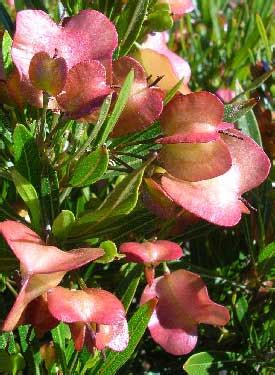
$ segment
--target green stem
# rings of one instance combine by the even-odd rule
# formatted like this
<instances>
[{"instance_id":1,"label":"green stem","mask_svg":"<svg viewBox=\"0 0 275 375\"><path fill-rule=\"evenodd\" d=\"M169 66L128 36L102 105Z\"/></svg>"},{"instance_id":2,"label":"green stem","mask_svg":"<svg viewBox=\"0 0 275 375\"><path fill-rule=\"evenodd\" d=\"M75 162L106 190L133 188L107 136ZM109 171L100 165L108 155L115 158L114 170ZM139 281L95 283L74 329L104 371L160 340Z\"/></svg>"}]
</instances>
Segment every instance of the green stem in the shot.
<instances>
[{"instance_id":1,"label":"green stem","mask_svg":"<svg viewBox=\"0 0 275 375\"><path fill-rule=\"evenodd\" d=\"M123 166L127 169L129 173L133 172L134 170L129 164L118 158L113 155L112 157L114 161Z\"/></svg>"},{"instance_id":2,"label":"green stem","mask_svg":"<svg viewBox=\"0 0 275 375\"><path fill-rule=\"evenodd\" d=\"M70 193L72 190L72 188L70 187L68 187L64 189L60 195L59 201L61 205L63 202Z\"/></svg>"},{"instance_id":3,"label":"green stem","mask_svg":"<svg viewBox=\"0 0 275 375\"><path fill-rule=\"evenodd\" d=\"M145 156L136 155L136 154L129 152L116 151L112 152L111 150L111 154L115 155L119 155L126 156L139 159L143 161L146 161L147 159L147 157Z\"/></svg>"},{"instance_id":4,"label":"green stem","mask_svg":"<svg viewBox=\"0 0 275 375\"><path fill-rule=\"evenodd\" d=\"M15 297L19 296L18 295L17 291L15 290L8 280L6 282L7 289L8 288Z\"/></svg>"},{"instance_id":5,"label":"green stem","mask_svg":"<svg viewBox=\"0 0 275 375\"><path fill-rule=\"evenodd\" d=\"M126 143L121 143L115 147L114 148L114 149L118 150L116 149L124 148L130 146L137 145L148 144L155 143L156 140L160 138L159 136L157 137L151 138L146 140L134 141Z\"/></svg>"}]
</instances>

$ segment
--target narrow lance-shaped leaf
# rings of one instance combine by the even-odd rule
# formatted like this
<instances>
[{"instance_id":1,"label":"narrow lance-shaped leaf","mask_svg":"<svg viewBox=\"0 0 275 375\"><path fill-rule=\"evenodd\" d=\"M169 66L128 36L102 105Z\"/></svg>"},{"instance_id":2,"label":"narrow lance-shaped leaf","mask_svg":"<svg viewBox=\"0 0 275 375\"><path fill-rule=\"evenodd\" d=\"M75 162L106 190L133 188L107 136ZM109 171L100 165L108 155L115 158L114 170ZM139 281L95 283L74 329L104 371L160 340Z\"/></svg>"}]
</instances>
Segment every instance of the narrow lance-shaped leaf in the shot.
<instances>
[{"instance_id":1,"label":"narrow lance-shaped leaf","mask_svg":"<svg viewBox=\"0 0 275 375\"><path fill-rule=\"evenodd\" d=\"M266 276L267 275L275 275L275 242L270 243L270 244L260 251L259 258L258 256L259 269L261 273L262 274Z\"/></svg>"},{"instance_id":2,"label":"narrow lance-shaped leaf","mask_svg":"<svg viewBox=\"0 0 275 375\"><path fill-rule=\"evenodd\" d=\"M262 19L260 15L261 14L256 14L256 21L257 27L262 39L266 49L266 54L270 63L272 60L271 51L271 47L269 44L269 43L265 27Z\"/></svg>"},{"instance_id":3,"label":"narrow lance-shaped leaf","mask_svg":"<svg viewBox=\"0 0 275 375\"><path fill-rule=\"evenodd\" d=\"M18 193L21 197L30 211L32 223L35 230L39 232L41 227L41 210L39 201L37 193L33 185L27 180L18 172L14 168L11 173L14 184Z\"/></svg>"},{"instance_id":4,"label":"narrow lance-shaped leaf","mask_svg":"<svg viewBox=\"0 0 275 375\"><path fill-rule=\"evenodd\" d=\"M118 21L117 26L120 41L119 50L119 55L122 56L127 55L131 49L134 43L138 38L144 21L146 17L148 8L149 0L141 0L137 2L136 0L129 0L124 11L121 15Z\"/></svg>"},{"instance_id":5,"label":"narrow lance-shaped leaf","mask_svg":"<svg viewBox=\"0 0 275 375\"><path fill-rule=\"evenodd\" d=\"M2 24L5 30L6 29L11 35L13 31L13 23L3 4L0 4L0 24Z\"/></svg>"},{"instance_id":6,"label":"narrow lance-shaped leaf","mask_svg":"<svg viewBox=\"0 0 275 375\"><path fill-rule=\"evenodd\" d=\"M30 328L30 326L26 325L20 325L22 326L18 327L18 331L20 342L21 347L23 352L26 352L28 348L31 343L31 340L28 340L28 336ZM32 336L31 334L30 336Z\"/></svg>"},{"instance_id":7,"label":"narrow lance-shaped leaf","mask_svg":"<svg viewBox=\"0 0 275 375\"><path fill-rule=\"evenodd\" d=\"M86 186L92 184L101 178L107 169L109 160L108 151L105 147L101 147L96 150L92 152L88 155L80 159L77 163L72 177L70 180L69 184L76 187Z\"/></svg>"},{"instance_id":8,"label":"narrow lance-shaped leaf","mask_svg":"<svg viewBox=\"0 0 275 375\"><path fill-rule=\"evenodd\" d=\"M99 139L97 143L98 145L102 145L107 139L109 135L112 131L118 120L127 102L131 92L132 87L134 80L134 72L130 71L125 80L123 84L118 97L111 115L107 122L99 136Z\"/></svg>"},{"instance_id":9,"label":"narrow lance-shaped leaf","mask_svg":"<svg viewBox=\"0 0 275 375\"><path fill-rule=\"evenodd\" d=\"M60 324L55 328L51 331L53 340L55 347L55 349L57 352L61 367L65 375L67 372L67 367L65 353L65 339L68 338L69 332L69 330L66 324L62 322L61 324Z\"/></svg>"},{"instance_id":10,"label":"narrow lance-shaped leaf","mask_svg":"<svg viewBox=\"0 0 275 375\"><path fill-rule=\"evenodd\" d=\"M237 99L242 96L253 90L254 90L263 83L274 73L274 68L273 70L271 69L260 76L253 81L243 90L245 91L240 91L237 96L234 97L233 102L236 102Z\"/></svg>"},{"instance_id":11,"label":"narrow lance-shaped leaf","mask_svg":"<svg viewBox=\"0 0 275 375\"><path fill-rule=\"evenodd\" d=\"M14 338L12 332L8 333L6 332L4 332L0 334L0 349L6 349L8 344L8 349L9 353L12 353L16 351Z\"/></svg>"},{"instance_id":12,"label":"narrow lance-shaped leaf","mask_svg":"<svg viewBox=\"0 0 275 375\"><path fill-rule=\"evenodd\" d=\"M247 299L243 296L241 297L240 297L236 303L235 307L236 309L236 314L239 321L242 325L242 326L246 327L245 320L246 315L248 311L248 304Z\"/></svg>"},{"instance_id":13,"label":"narrow lance-shaped leaf","mask_svg":"<svg viewBox=\"0 0 275 375\"><path fill-rule=\"evenodd\" d=\"M219 45L221 41L221 28L217 18L218 6L216 1L210 0L209 1L209 11L213 27L212 37L215 42Z\"/></svg>"},{"instance_id":14,"label":"narrow lance-shaped leaf","mask_svg":"<svg viewBox=\"0 0 275 375\"><path fill-rule=\"evenodd\" d=\"M15 167L19 173L27 179L37 190L40 189L40 183L41 165L38 147L34 138L28 129L24 125L20 124L16 126L13 135L13 143L14 153Z\"/></svg>"},{"instance_id":15,"label":"narrow lance-shaped leaf","mask_svg":"<svg viewBox=\"0 0 275 375\"><path fill-rule=\"evenodd\" d=\"M59 211L59 184L57 174L55 170L49 165L45 165L42 171L41 186L41 191L43 216L46 224L54 219L58 215Z\"/></svg>"},{"instance_id":16,"label":"narrow lance-shaped leaf","mask_svg":"<svg viewBox=\"0 0 275 375\"><path fill-rule=\"evenodd\" d=\"M166 105L171 101L178 91L182 84L185 78L186 77L182 77L167 93L164 100L164 105Z\"/></svg>"},{"instance_id":17,"label":"narrow lance-shaped leaf","mask_svg":"<svg viewBox=\"0 0 275 375\"><path fill-rule=\"evenodd\" d=\"M116 294L120 299L124 306L126 312L127 312L132 301L135 295L136 290L138 286L143 270L141 266L137 264L136 265L130 264L127 267L131 269L129 273L122 279L115 292Z\"/></svg>"},{"instance_id":18,"label":"narrow lance-shaped leaf","mask_svg":"<svg viewBox=\"0 0 275 375\"><path fill-rule=\"evenodd\" d=\"M235 102L231 104L226 104L224 107L224 121L231 123L233 123L240 119L243 116L249 111L257 104L257 100L254 98L250 98L252 99L244 100L246 101Z\"/></svg>"},{"instance_id":19,"label":"narrow lance-shaped leaf","mask_svg":"<svg viewBox=\"0 0 275 375\"><path fill-rule=\"evenodd\" d=\"M1 350L0 353L0 371L3 373L8 373L14 375L15 375L20 372L24 369L26 364L24 358L21 353L8 354L7 352Z\"/></svg>"},{"instance_id":20,"label":"narrow lance-shaped leaf","mask_svg":"<svg viewBox=\"0 0 275 375\"><path fill-rule=\"evenodd\" d=\"M145 331L154 309L156 304L156 300L154 299L149 301L138 309L130 320L128 325L129 329L129 333L130 339L129 343L127 347L123 352L117 353L113 352L109 352L104 362L100 361L95 367L90 374L105 375L112 375L116 374L119 369L129 360L141 339Z\"/></svg>"},{"instance_id":21,"label":"narrow lance-shaped leaf","mask_svg":"<svg viewBox=\"0 0 275 375\"><path fill-rule=\"evenodd\" d=\"M238 120L238 125L241 130L252 138L261 146L262 146L261 136L258 125L257 120L253 111L250 109L245 115ZM241 85L237 82L236 88L236 92L239 93L243 91Z\"/></svg>"},{"instance_id":22,"label":"narrow lance-shaped leaf","mask_svg":"<svg viewBox=\"0 0 275 375\"><path fill-rule=\"evenodd\" d=\"M89 233L105 220L114 216L125 215L131 212L137 204L139 189L145 169L151 163L152 159L150 159L140 168L130 174L121 181L111 193L97 210L85 214L76 221L72 229L72 233L71 237L77 237L89 232Z\"/></svg>"},{"instance_id":23,"label":"narrow lance-shaped leaf","mask_svg":"<svg viewBox=\"0 0 275 375\"><path fill-rule=\"evenodd\" d=\"M91 134L91 135L87 141L88 142L89 140L89 143L93 141L93 145L94 147L98 147L99 145L96 140L97 137L106 119L111 105L112 97L112 93L105 98L105 99L101 107L97 122L96 123ZM98 143L99 142L102 140L98 139ZM89 144L87 143L84 145L86 146Z\"/></svg>"},{"instance_id":24,"label":"narrow lance-shaped leaf","mask_svg":"<svg viewBox=\"0 0 275 375\"><path fill-rule=\"evenodd\" d=\"M17 354L12 354L10 357L11 364L10 365L10 373L13 375L15 375L21 372L25 368L26 364L26 363L22 354L20 353L15 353Z\"/></svg>"}]
</instances>

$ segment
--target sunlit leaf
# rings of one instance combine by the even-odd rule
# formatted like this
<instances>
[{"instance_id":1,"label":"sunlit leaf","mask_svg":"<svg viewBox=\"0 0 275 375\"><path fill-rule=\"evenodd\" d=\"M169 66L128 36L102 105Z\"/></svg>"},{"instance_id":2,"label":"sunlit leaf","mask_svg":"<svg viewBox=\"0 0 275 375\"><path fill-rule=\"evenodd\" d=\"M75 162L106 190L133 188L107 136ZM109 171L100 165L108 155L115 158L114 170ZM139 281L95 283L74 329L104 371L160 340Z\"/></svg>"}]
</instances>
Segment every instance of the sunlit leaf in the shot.
<instances>
[{"instance_id":1,"label":"sunlit leaf","mask_svg":"<svg viewBox=\"0 0 275 375\"><path fill-rule=\"evenodd\" d=\"M139 284L142 273L142 266L137 264L134 265L129 263L128 268L130 270L126 276L122 279L116 290L116 294L120 299L123 304L126 311L128 311L128 310L133 299L135 295L137 288Z\"/></svg>"},{"instance_id":2,"label":"sunlit leaf","mask_svg":"<svg viewBox=\"0 0 275 375\"><path fill-rule=\"evenodd\" d=\"M44 220L47 224L53 221L56 216L58 215L59 211L59 183L57 173L50 165L47 164L43 166L41 180L41 204L43 212Z\"/></svg>"},{"instance_id":3,"label":"sunlit leaf","mask_svg":"<svg viewBox=\"0 0 275 375\"><path fill-rule=\"evenodd\" d=\"M101 178L107 169L108 164L109 160L108 151L105 147L101 147L86 156L82 157L77 163L74 170L72 177L69 182L69 184L75 187L79 187L86 186L92 184Z\"/></svg>"},{"instance_id":4,"label":"sunlit leaf","mask_svg":"<svg viewBox=\"0 0 275 375\"><path fill-rule=\"evenodd\" d=\"M70 332L68 326L64 323L62 322L55 328L50 332L52 332L52 336L55 347L56 352L58 356L62 370L63 370L64 374L67 373L67 366L65 354L66 348L66 339L70 338Z\"/></svg>"},{"instance_id":5,"label":"sunlit leaf","mask_svg":"<svg viewBox=\"0 0 275 375\"><path fill-rule=\"evenodd\" d=\"M234 102L240 97L255 89L265 82L274 72L274 70L269 70L257 78L253 81L247 86L245 87L244 91L239 92L237 96L234 98ZM250 100L252 100L251 98ZM236 102L235 104L237 104Z\"/></svg>"},{"instance_id":6,"label":"sunlit leaf","mask_svg":"<svg viewBox=\"0 0 275 375\"><path fill-rule=\"evenodd\" d=\"M10 35L7 31L5 31L2 42L2 47L3 65L4 69L7 75L11 70L12 68L12 66L11 49L12 45L12 39Z\"/></svg>"},{"instance_id":7,"label":"sunlit leaf","mask_svg":"<svg viewBox=\"0 0 275 375\"><path fill-rule=\"evenodd\" d=\"M173 98L174 97L181 86L185 78L184 75L173 88L172 86L172 89L168 91L166 95L164 100L164 104L167 105Z\"/></svg>"},{"instance_id":8,"label":"sunlit leaf","mask_svg":"<svg viewBox=\"0 0 275 375\"><path fill-rule=\"evenodd\" d=\"M134 72L130 71L125 80L122 86L118 97L113 110L105 126L102 127L102 130L99 135L99 140L96 145L103 145L107 139L109 134L111 133L119 118L128 100L134 80Z\"/></svg>"},{"instance_id":9,"label":"sunlit leaf","mask_svg":"<svg viewBox=\"0 0 275 375\"><path fill-rule=\"evenodd\" d=\"M210 373L215 372L221 369L226 369L231 366L238 364L239 360L238 361L239 353L223 352L202 352L192 355L184 364L183 369L190 375L207 375Z\"/></svg>"},{"instance_id":10,"label":"sunlit leaf","mask_svg":"<svg viewBox=\"0 0 275 375\"><path fill-rule=\"evenodd\" d=\"M231 123L235 122L243 116L249 111L257 104L257 100L253 98L243 101L235 102L231 104L226 104L224 107L224 121Z\"/></svg>"},{"instance_id":11,"label":"sunlit leaf","mask_svg":"<svg viewBox=\"0 0 275 375\"><path fill-rule=\"evenodd\" d=\"M32 223L35 230L40 232L41 222L41 211L40 204L37 193L33 185L27 180L18 172L14 168L11 173L14 184L18 193L30 211Z\"/></svg>"},{"instance_id":12,"label":"sunlit leaf","mask_svg":"<svg viewBox=\"0 0 275 375\"><path fill-rule=\"evenodd\" d=\"M52 231L54 235L58 238L63 239L67 236L70 230L72 224L74 223L75 219L74 213L68 210L62 210L58 216L55 219L52 226Z\"/></svg>"},{"instance_id":13,"label":"sunlit leaf","mask_svg":"<svg viewBox=\"0 0 275 375\"><path fill-rule=\"evenodd\" d=\"M13 142L15 166L18 172L23 176L31 183L33 184L36 189L40 188L41 165L38 147L35 139L28 129L24 125L20 124L16 126L13 135Z\"/></svg>"},{"instance_id":14,"label":"sunlit leaf","mask_svg":"<svg viewBox=\"0 0 275 375\"><path fill-rule=\"evenodd\" d=\"M145 331L156 303L156 300L150 300L149 302L139 307L128 323L130 340L128 345L126 349L122 352L117 353L113 352L109 352L103 362L102 361L92 370L91 374L104 375L114 375L130 358L134 352Z\"/></svg>"},{"instance_id":15,"label":"sunlit leaf","mask_svg":"<svg viewBox=\"0 0 275 375\"><path fill-rule=\"evenodd\" d=\"M105 254L101 257L95 260L96 263L100 263L104 264L112 262L118 255L117 250L115 243L109 240L100 243L99 248L103 249L105 252Z\"/></svg>"},{"instance_id":16,"label":"sunlit leaf","mask_svg":"<svg viewBox=\"0 0 275 375\"><path fill-rule=\"evenodd\" d=\"M256 23L260 34L266 49L266 53L270 62L272 59L271 52L271 48L270 48L268 39L265 27L262 19L260 15L261 14L256 14Z\"/></svg>"},{"instance_id":17,"label":"sunlit leaf","mask_svg":"<svg viewBox=\"0 0 275 375\"><path fill-rule=\"evenodd\" d=\"M72 228L72 232L71 236L77 236L94 230L100 223L109 218L114 216L125 215L131 212L137 204L139 189L145 169L151 161L144 163L141 168L131 173L120 182L106 199L97 210L85 214L76 221Z\"/></svg>"},{"instance_id":18,"label":"sunlit leaf","mask_svg":"<svg viewBox=\"0 0 275 375\"><path fill-rule=\"evenodd\" d=\"M236 310L236 314L238 319L241 324L245 318L246 315L248 311L248 303L245 297L243 295L242 297L238 299L235 306Z\"/></svg>"},{"instance_id":19,"label":"sunlit leaf","mask_svg":"<svg viewBox=\"0 0 275 375\"><path fill-rule=\"evenodd\" d=\"M275 242L270 243L270 244L260 251L258 259L259 267L261 274L265 277L269 275L274 277L275 273Z\"/></svg>"},{"instance_id":20,"label":"sunlit leaf","mask_svg":"<svg viewBox=\"0 0 275 375\"><path fill-rule=\"evenodd\" d=\"M149 0L142 0L138 1L134 0L129 0L126 7L120 17L117 24L117 28L120 42L119 47L119 55L122 56L127 55L131 49L135 41L137 40L147 13L148 3L149 5Z\"/></svg>"},{"instance_id":21,"label":"sunlit leaf","mask_svg":"<svg viewBox=\"0 0 275 375\"><path fill-rule=\"evenodd\" d=\"M238 127L245 133L255 140L258 144L262 146L261 136L258 125L257 120L254 113L252 109L250 109L247 113L238 120ZM237 93L239 93L243 91L241 85L237 82L236 89Z\"/></svg>"}]
</instances>

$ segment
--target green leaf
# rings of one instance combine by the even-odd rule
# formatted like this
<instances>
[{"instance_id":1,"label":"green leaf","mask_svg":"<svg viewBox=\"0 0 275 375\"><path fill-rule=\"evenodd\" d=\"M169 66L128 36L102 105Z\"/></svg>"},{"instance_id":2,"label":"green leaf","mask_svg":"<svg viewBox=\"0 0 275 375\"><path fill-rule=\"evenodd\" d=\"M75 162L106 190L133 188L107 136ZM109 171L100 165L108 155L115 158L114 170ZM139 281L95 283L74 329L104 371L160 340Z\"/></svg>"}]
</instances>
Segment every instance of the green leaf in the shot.
<instances>
[{"instance_id":1,"label":"green leaf","mask_svg":"<svg viewBox=\"0 0 275 375\"><path fill-rule=\"evenodd\" d=\"M250 109L245 115L238 120L238 126L241 130L252 138L261 146L262 146L261 136L256 118L254 112ZM241 86L237 81L236 88L237 93L239 93L243 91Z\"/></svg>"},{"instance_id":2,"label":"green leaf","mask_svg":"<svg viewBox=\"0 0 275 375\"><path fill-rule=\"evenodd\" d=\"M19 339L20 337L20 343L22 350L23 353L26 352L30 344L30 340L28 340L28 336L30 329L30 325L22 325L18 327Z\"/></svg>"},{"instance_id":3,"label":"green leaf","mask_svg":"<svg viewBox=\"0 0 275 375\"><path fill-rule=\"evenodd\" d=\"M256 21L257 27L262 39L266 49L266 54L270 62L272 61L271 50L271 46L270 48L269 43L265 28L264 24L260 15L261 14L256 14Z\"/></svg>"},{"instance_id":4,"label":"green leaf","mask_svg":"<svg viewBox=\"0 0 275 375\"><path fill-rule=\"evenodd\" d=\"M248 311L248 303L245 297L243 295L242 297L238 299L235 306L236 312L237 317L240 323L242 323Z\"/></svg>"},{"instance_id":5,"label":"green leaf","mask_svg":"<svg viewBox=\"0 0 275 375\"><path fill-rule=\"evenodd\" d=\"M66 352L65 340L71 338L69 328L66 324L62 323L60 323L57 327L51 330L53 340L57 356L58 362L60 363L63 373L66 374L68 373L67 368L65 352Z\"/></svg>"},{"instance_id":6,"label":"green leaf","mask_svg":"<svg viewBox=\"0 0 275 375\"><path fill-rule=\"evenodd\" d=\"M41 164L40 159L38 148L35 139L29 131L24 125L19 124L16 127L13 134L14 150L14 155L15 167L19 173L23 176L39 191L40 187Z\"/></svg>"},{"instance_id":7,"label":"green leaf","mask_svg":"<svg viewBox=\"0 0 275 375\"><path fill-rule=\"evenodd\" d=\"M87 359L83 361L84 365L83 369L81 371L80 375L89 374L91 373L86 372L90 369L94 368L95 365L99 362L101 353L98 351L92 356L89 354L87 357Z\"/></svg>"},{"instance_id":8,"label":"green leaf","mask_svg":"<svg viewBox=\"0 0 275 375\"><path fill-rule=\"evenodd\" d=\"M171 88L167 93L164 99L164 105L167 105L173 98L176 94L178 90L182 84L184 80L185 77L184 77L178 81L175 86Z\"/></svg>"},{"instance_id":9,"label":"green leaf","mask_svg":"<svg viewBox=\"0 0 275 375\"><path fill-rule=\"evenodd\" d=\"M91 374L104 375L112 375L116 374L119 369L131 358L146 329L156 304L156 300L151 300L143 305L139 307L135 313L130 320L128 325L129 329L129 334L130 340L128 345L126 349L122 352L117 353L109 351L103 363L102 361L92 370Z\"/></svg>"},{"instance_id":10,"label":"green leaf","mask_svg":"<svg viewBox=\"0 0 275 375\"><path fill-rule=\"evenodd\" d=\"M25 9L25 0L14 0L15 8L17 12Z\"/></svg>"},{"instance_id":11,"label":"green leaf","mask_svg":"<svg viewBox=\"0 0 275 375\"><path fill-rule=\"evenodd\" d=\"M97 138L97 137L100 132L107 117L112 101L112 94L109 94L105 99L101 107L97 122L96 123L94 127L90 137L89 136L89 141L92 141ZM98 146L100 145L98 143L94 142L93 146L99 147ZM101 141L100 138L99 141Z\"/></svg>"},{"instance_id":12,"label":"green leaf","mask_svg":"<svg viewBox=\"0 0 275 375\"><path fill-rule=\"evenodd\" d=\"M74 216L73 212L72 212L68 210L62 210L59 215L55 218L52 227L52 231L55 237L56 237L60 239L65 239L70 231L71 227L75 220L75 216Z\"/></svg>"},{"instance_id":13,"label":"green leaf","mask_svg":"<svg viewBox=\"0 0 275 375\"><path fill-rule=\"evenodd\" d=\"M9 74L12 68L12 59L11 55L12 39L8 31L5 31L4 36L3 34L2 47L3 65L5 71L7 75Z\"/></svg>"},{"instance_id":14,"label":"green leaf","mask_svg":"<svg viewBox=\"0 0 275 375\"><path fill-rule=\"evenodd\" d=\"M234 101L234 102L240 97L255 89L263 83L274 73L274 69L266 72L259 77L257 78L253 81L241 92L233 99Z\"/></svg>"},{"instance_id":15,"label":"green leaf","mask_svg":"<svg viewBox=\"0 0 275 375\"><path fill-rule=\"evenodd\" d=\"M136 170L123 179L115 188L97 210L85 214L74 223L72 230L72 237L87 233L89 233L101 224L105 220L114 216L125 215L131 212L137 204L138 198L138 193L145 169L151 163L152 159L148 160L142 167Z\"/></svg>"},{"instance_id":16,"label":"green leaf","mask_svg":"<svg viewBox=\"0 0 275 375\"><path fill-rule=\"evenodd\" d=\"M44 4L43 5L44 1L45 0L24 0L25 4L27 9L39 9L45 11L43 12L48 12L48 11Z\"/></svg>"},{"instance_id":17,"label":"green leaf","mask_svg":"<svg viewBox=\"0 0 275 375\"><path fill-rule=\"evenodd\" d=\"M11 35L13 31L13 23L3 4L0 4L0 24L2 24L5 30L7 30Z\"/></svg>"},{"instance_id":18,"label":"green leaf","mask_svg":"<svg viewBox=\"0 0 275 375\"><path fill-rule=\"evenodd\" d=\"M223 368L227 368L229 364L230 366L235 365L239 363L241 359L238 359L239 355L238 353L226 352L203 352L192 355L184 364L183 369L190 375L208 375L212 373Z\"/></svg>"},{"instance_id":19,"label":"green leaf","mask_svg":"<svg viewBox=\"0 0 275 375\"><path fill-rule=\"evenodd\" d=\"M9 333L5 332L4 332L0 334L0 349L1 349L5 349L7 345L9 338ZM1 354L2 350L0 352ZM1 360L0 362L1 364Z\"/></svg>"},{"instance_id":20,"label":"green leaf","mask_svg":"<svg viewBox=\"0 0 275 375\"><path fill-rule=\"evenodd\" d=\"M14 168L11 173L14 184L18 193L22 199L25 203L29 210L31 215L31 221L33 226L35 230L39 232L41 227L41 211L40 204L37 193L33 185L27 180L18 172Z\"/></svg>"},{"instance_id":21,"label":"green leaf","mask_svg":"<svg viewBox=\"0 0 275 375\"><path fill-rule=\"evenodd\" d=\"M254 97L250 99L244 101L236 102L230 104L226 104L224 107L224 121L226 122L233 123L240 119L243 116L257 104L257 101Z\"/></svg>"},{"instance_id":22,"label":"green leaf","mask_svg":"<svg viewBox=\"0 0 275 375\"><path fill-rule=\"evenodd\" d=\"M275 273L275 242L270 243L270 244L260 251L258 259L259 267L260 273L266 276L273 276Z\"/></svg>"},{"instance_id":23,"label":"green leaf","mask_svg":"<svg viewBox=\"0 0 275 375\"><path fill-rule=\"evenodd\" d=\"M44 165L42 170L41 185L41 203L43 212L44 222L46 225L52 223L54 219L60 212L59 207L59 183L57 173L50 165Z\"/></svg>"},{"instance_id":24,"label":"green leaf","mask_svg":"<svg viewBox=\"0 0 275 375\"><path fill-rule=\"evenodd\" d=\"M9 354L3 350L1 350L0 353L0 371L5 372L9 371L10 369L11 363Z\"/></svg>"},{"instance_id":25,"label":"green leaf","mask_svg":"<svg viewBox=\"0 0 275 375\"><path fill-rule=\"evenodd\" d=\"M220 24L218 20L217 14L218 10L217 1L215 0L209 0L209 11L213 27L212 39L218 44L220 44L221 40L221 31Z\"/></svg>"},{"instance_id":26,"label":"green leaf","mask_svg":"<svg viewBox=\"0 0 275 375\"><path fill-rule=\"evenodd\" d=\"M129 0L117 23L117 28L120 42L119 47L119 56L123 56L128 54L132 47L134 43L138 38L147 14L149 0L138 0L140 1L133 0Z\"/></svg>"},{"instance_id":27,"label":"green leaf","mask_svg":"<svg viewBox=\"0 0 275 375\"><path fill-rule=\"evenodd\" d=\"M12 375L16 375L19 371L21 371L25 368L26 364L23 355L20 353L15 353L17 354L12 354L10 357L10 371Z\"/></svg>"},{"instance_id":28,"label":"green leaf","mask_svg":"<svg viewBox=\"0 0 275 375\"><path fill-rule=\"evenodd\" d=\"M106 147L102 146L88 155L81 158L77 163L74 170L73 175L69 182L69 184L75 187L80 187L89 185L95 182L100 179L107 169L108 165L109 159L108 151Z\"/></svg>"},{"instance_id":29,"label":"green leaf","mask_svg":"<svg viewBox=\"0 0 275 375\"><path fill-rule=\"evenodd\" d=\"M72 155L69 161L76 159L85 152L86 152L87 148L92 144L92 148L98 148L100 145L101 140L99 136L98 136L100 132L103 133L102 129L104 129L104 123L106 119L112 102L112 94L109 94L105 99L101 107L99 115L96 124L95 124L91 133L87 139L78 150L76 154Z\"/></svg>"},{"instance_id":30,"label":"green leaf","mask_svg":"<svg viewBox=\"0 0 275 375\"><path fill-rule=\"evenodd\" d=\"M128 267L130 270L127 275L123 278L115 292L115 293L121 301L123 304L126 312L127 312L134 297L143 271L143 267L141 265L137 264L129 264Z\"/></svg>"},{"instance_id":31,"label":"green leaf","mask_svg":"<svg viewBox=\"0 0 275 375\"><path fill-rule=\"evenodd\" d=\"M249 55L248 51L256 45L259 39L259 33L256 27L254 27L254 17L251 17L250 21L251 23L252 28L252 32L247 35L247 37L243 44L243 46L235 51L234 57L231 65L231 69L240 69L241 66L245 65L249 56Z\"/></svg>"},{"instance_id":32,"label":"green leaf","mask_svg":"<svg viewBox=\"0 0 275 375\"><path fill-rule=\"evenodd\" d=\"M18 348L16 343L15 340L14 334L11 332L9 333L8 346L8 350L9 354L13 354L18 352Z\"/></svg>"},{"instance_id":33,"label":"green leaf","mask_svg":"<svg viewBox=\"0 0 275 375\"><path fill-rule=\"evenodd\" d=\"M106 123L106 125L102 127L102 130L99 135L99 139L96 144L99 146L104 144L106 141L109 135L112 131L118 120L127 102L130 95L132 86L134 81L134 72L132 69L128 74L122 86L118 97L111 115L110 116L110 117Z\"/></svg>"},{"instance_id":34,"label":"green leaf","mask_svg":"<svg viewBox=\"0 0 275 375\"><path fill-rule=\"evenodd\" d=\"M112 262L116 257L120 257L120 256L117 251L117 248L114 242L113 242L109 240L100 243L99 247L103 249L105 252L103 256L95 260L94 262L104 264Z\"/></svg>"},{"instance_id":35,"label":"green leaf","mask_svg":"<svg viewBox=\"0 0 275 375\"><path fill-rule=\"evenodd\" d=\"M148 16L146 20L146 24L147 24L149 29L153 31L163 31L171 29L173 25L173 19L171 15L171 9L168 3L162 3L156 2L153 7L153 8L150 7Z\"/></svg>"}]
</instances>

